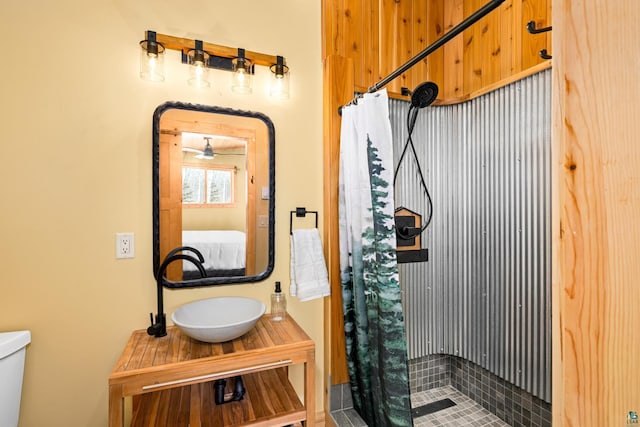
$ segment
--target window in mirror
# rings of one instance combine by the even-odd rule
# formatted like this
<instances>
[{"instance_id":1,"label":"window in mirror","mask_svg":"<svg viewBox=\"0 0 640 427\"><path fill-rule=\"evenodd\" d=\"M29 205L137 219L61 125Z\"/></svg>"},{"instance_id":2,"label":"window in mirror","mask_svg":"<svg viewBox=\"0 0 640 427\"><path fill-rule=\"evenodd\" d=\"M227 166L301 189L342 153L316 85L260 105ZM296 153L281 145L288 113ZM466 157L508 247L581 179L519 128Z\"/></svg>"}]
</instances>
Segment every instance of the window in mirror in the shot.
<instances>
[{"instance_id":1,"label":"window in mirror","mask_svg":"<svg viewBox=\"0 0 640 427\"><path fill-rule=\"evenodd\" d=\"M201 166L185 164L182 169L183 185L183 204L187 207L233 207L235 203L235 168L231 167L217 166L213 165L209 166Z\"/></svg>"},{"instance_id":2,"label":"window in mirror","mask_svg":"<svg viewBox=\"0 0 640 427\"><path fill-rule=\"evenodd\" d=\"M159 106L154 114L154 274L166 254L179 246L192 246L204 254L207 277L201 279L198 270L188 262L173 262L167 271L167 279L174 282L170 287L189 287L259 281L271 275L274 263L275 159L275 134L273 125L269 118L260 113L172 102Z\"/></svg>"}]
</instances>

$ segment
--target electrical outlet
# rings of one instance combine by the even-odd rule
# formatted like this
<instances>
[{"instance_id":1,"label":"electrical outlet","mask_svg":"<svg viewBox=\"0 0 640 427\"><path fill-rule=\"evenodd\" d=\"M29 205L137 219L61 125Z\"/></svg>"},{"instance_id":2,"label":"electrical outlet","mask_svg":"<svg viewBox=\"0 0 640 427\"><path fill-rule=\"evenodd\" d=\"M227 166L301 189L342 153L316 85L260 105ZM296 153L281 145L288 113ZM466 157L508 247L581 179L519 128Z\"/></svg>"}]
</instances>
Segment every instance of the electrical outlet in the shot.
<instances>
[{"instance_id":1,"label":"electrical outlet","mask_svg":"<svg viewBox=\"0 0 640 427\"><path fill-rule=\"evenodd\" d=\"M134 233L130 232L125 233L116 233L116 259L130 258L134 258Z\"/></svg>"}]
</instances>

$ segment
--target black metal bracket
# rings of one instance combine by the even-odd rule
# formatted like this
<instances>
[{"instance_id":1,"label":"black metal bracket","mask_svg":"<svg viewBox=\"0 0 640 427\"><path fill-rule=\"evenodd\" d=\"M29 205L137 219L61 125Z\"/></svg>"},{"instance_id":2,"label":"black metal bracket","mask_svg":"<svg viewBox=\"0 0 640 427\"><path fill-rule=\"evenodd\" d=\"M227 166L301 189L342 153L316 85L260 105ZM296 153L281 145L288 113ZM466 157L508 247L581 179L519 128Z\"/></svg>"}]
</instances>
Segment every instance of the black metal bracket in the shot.
<instances>
[{"instance_id":1,"label":"black metal bracket","mask_svg":"<svg viewBox=\"0 0 640 427\"><path fill-rule=\"evenodd\" d=\"M541 28L536 28L536 26L535 21L529 21L527 24L527 31L531 34L537 34L547 32L552 30L552 26Z\"/></svg>"},{"instance_id":2,"label":"black metal bracket","mask_svg":"<svg viewBox=\"0 0 640 427\"><path fill-rule=\"evenodd\" d=\"M308 214L314 214L315 216L315 228L319 227L318 226L318 212L316 211L309 211L304 207L297 207L295 211L290 211L290 234L292 234L293 228L293 217L294 213L297 218L305 217L307 213Z\"/></svg>"},{"instance_id":3,"label":"black metal bracket","mask_svg":"<svg viewBox=\"0 0 640 427\"><path fill-rule=\"evenodd\" d=\"M226 71L234 71L233 60L236 58L230 58L218 56L209 53L209 57L205 65L208 68L216 69ZM189 64L188 55L186 51L181 51L181 62L184 64ZM255 73L255 64L253 64L247 68L247 72L252 75L256 74Z\"/></svg>"},{"instance_id":4,"label":"black metal bracket","mask_svg":"<svg viewBox=\"0 0 640 427\"><path fill-rule=\"evenodd\" d=\"M403 251L397 251L397 263L409 263L424 262L428 262L429 257L428 256L428 248L424 248L426 249L422 249Z\"/></svg>"},{"instance_id":5,"label":"black metal bracket","mask_svg":"<svg viewBox=\"0 0 640 427\"><path fill-rule=\"evenodd\" d=\"M538 34L550 31L552 30L552 26L550 26L542 28L536 28L536 26L535 21L529 21L526 26L527 30L530 34ZM539 51L539 56L543 59L548 60L552 59L552 56L548 54L547 49L543 49Z\"/></svg>"}]
</instances>

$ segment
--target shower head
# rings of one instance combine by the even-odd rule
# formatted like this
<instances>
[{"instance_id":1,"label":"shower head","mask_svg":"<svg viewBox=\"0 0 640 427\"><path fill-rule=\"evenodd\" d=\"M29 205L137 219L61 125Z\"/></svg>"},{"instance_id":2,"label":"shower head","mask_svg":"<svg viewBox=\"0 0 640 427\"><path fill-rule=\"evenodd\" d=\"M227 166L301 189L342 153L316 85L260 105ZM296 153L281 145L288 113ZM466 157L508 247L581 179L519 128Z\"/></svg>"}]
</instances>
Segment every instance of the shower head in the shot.
<instances>
[{"instance_id":1,"label":"shower head","mask_svg":"<svg viewBox=\"0 0 640 427\"><path fill-rule=\"evenodd\" d=\"M438 94L438 87L435 83L427 81L422 83L417 86L411 94L411 104L415 107L420 109L428 106L432 104L435 100Z\"/></svg>"}]
</instances>

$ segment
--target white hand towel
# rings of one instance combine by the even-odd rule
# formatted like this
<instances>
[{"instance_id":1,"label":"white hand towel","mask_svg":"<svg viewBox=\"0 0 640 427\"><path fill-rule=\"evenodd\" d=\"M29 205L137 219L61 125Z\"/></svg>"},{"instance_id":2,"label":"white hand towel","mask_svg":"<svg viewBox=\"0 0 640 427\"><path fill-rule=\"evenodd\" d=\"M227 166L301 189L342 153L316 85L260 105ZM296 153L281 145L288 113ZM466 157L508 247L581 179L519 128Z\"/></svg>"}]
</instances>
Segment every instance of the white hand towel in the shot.
<instances>
[{"instance_id":1,"label":"white hand towel","mask_svg":"<svg viewBox=\"0 0 640 427\"><path fill-rule=\"evenodd\" d=\"M300 301L306 301L330 295L330 288L328 280L328 274L324 257L322 245L318 229L314 228L312 229L301 229L293 230L291 237L291 269L290 274L291 278L290 291L291 296L297 296Z\"/></svg>"}]
</instances>

